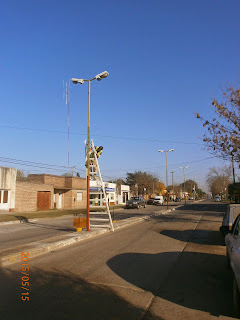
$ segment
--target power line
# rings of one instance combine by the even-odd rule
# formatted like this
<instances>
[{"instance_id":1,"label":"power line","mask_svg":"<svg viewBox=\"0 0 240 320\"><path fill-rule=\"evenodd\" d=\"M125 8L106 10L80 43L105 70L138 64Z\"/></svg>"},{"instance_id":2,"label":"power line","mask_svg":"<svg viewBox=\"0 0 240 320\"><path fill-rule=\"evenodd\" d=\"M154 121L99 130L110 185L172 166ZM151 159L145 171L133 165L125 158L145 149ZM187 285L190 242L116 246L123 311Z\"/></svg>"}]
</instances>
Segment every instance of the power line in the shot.
<instances>
[{"instance_id":1,"label":"power line","mask_svg":"<svg viewBox=\"0 0 240 320\"><path fill-rule=\"evenodd\" d=\"M204 145L203 143L191 142L175 141L165 140L161 140L148 138L144 138L124 137L118 136L104 135L100 135L92 134L92 136L97 137L105 138L118 139L126 140L141 141L151 142L166 143L170 143L191 145ZM61 134L65 134L68 132L64 131L55 130L41 129L31 128L15 126L0 125L1 128L8 128L12 129L25 130L41 132L56 133ZM85 136L86 134L78 132L71 132L70 135L81 135Z\"/></svg>"},{"instance_id":2,"label":"power line","mask_svg":"<svg viewBox=\"0 0 240 320\"><path fill-rule=\"evenodd\" d=\"M3 162L12 163L27 166L32 167L36 167L38 168L51 170L62 171L70 168L67 166L56 165L43 163L37 162L28 161L16 159L8 158L4 157L0 157L0 161ZM85 170L78 168L76 168L77 170L85 172Z\"/></svg>"}]
</instances>

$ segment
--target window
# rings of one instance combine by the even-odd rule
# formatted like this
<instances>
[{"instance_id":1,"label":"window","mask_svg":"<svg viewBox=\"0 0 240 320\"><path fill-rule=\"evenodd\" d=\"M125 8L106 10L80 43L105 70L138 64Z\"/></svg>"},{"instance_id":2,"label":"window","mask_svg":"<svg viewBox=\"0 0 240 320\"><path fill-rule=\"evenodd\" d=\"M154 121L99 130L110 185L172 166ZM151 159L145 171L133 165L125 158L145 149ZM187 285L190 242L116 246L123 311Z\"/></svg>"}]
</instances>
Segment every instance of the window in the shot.
<instances>
[{"instance_id":1,"label":"window","mask_svg":"<svg viewBox=\"0 0 240 320\"><path fill-rule=\"evenodd\" d=\"M236 221L234 222L237 222L233 224L235 224L233 234L234 237L238 237L239 232L240 228L240 215Z\"/></svg>"},{"instance_id":2,"label":"window","mask_svg":"<svg viewBox=\"0 0 240 320\"><path fill-rule=\"evenodd\" d=\"M9 191L7 190L0 190L0 204L7 204L9 200Z\"/></svg>"},{"instance_id":3,"label":"window","mask_svg":"<svg viewBox=\"0 0 240 320\"><path fill-rule=\"evenodd\" d=\"M83 199L83 193L81 192L77 192L77 201L82 201Z\"/></svg>"},{"instance_id":4,"label":"window","mask_svg":"<svg viewBox=\"0 0 240 320\"><path fill-rule=\"evenodd\" d=\"M8 203L8 192L6 189L3 193L3 203Z\"/></svg>"}]
</instances>

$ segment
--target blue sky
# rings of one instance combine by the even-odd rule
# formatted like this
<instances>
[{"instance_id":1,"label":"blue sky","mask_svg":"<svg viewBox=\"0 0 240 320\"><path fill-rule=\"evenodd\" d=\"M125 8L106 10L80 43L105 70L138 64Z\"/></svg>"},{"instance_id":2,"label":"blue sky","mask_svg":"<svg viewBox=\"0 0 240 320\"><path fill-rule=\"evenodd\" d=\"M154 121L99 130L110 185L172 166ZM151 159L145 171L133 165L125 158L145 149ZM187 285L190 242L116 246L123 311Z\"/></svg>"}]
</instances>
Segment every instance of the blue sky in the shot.
<instances>
[{"instance_id":1,"label":"blue sky","mask_svg":"<svg viewBox=\"0 0 240 320\"><path fill-rule=\"evenodd\" d=\"M193 177L204 186L205 178L209 167L225 165L205 151L200 138L204 132L199 120L195 119L194 111L206 117L212 116L211 97L221 97L220 89L228 82L238 86L240 77L239 59L240 45L239 37L240 23L239 18L240 2L216 0L206 1L72 1L53 0L49 1L16 1L10 0L1 2L0 11L1 49L0 53L1 109L0 128L1 142L0 165L20 168L26 173L48 173L61 174L67 170L61 166L68 165L67 144L67 110L64 98L63 82L73 77L80 78L90 78L107 69L109 77L99 82L93 81L91 87L91 135L96 145L103 145L104 151L100 159L100 163L105 179L124 178L127 172L140 170L155 174L165 182L165 156L157 152L158 149L176 149L168 157L169 172L175 171L174 180L180 183L184 179L180 166L191 166L186 172L186 179ZM84 85L70 85L70 166L76 166L84 177L84 141L87 137L87 119L88 87L86 82ZM34 168L29 162L27 167L26 161L35 162ZM25 160L22 163L10 159ZM39 163L47 164L41 169Z\"/></svg>"}]
</instances>

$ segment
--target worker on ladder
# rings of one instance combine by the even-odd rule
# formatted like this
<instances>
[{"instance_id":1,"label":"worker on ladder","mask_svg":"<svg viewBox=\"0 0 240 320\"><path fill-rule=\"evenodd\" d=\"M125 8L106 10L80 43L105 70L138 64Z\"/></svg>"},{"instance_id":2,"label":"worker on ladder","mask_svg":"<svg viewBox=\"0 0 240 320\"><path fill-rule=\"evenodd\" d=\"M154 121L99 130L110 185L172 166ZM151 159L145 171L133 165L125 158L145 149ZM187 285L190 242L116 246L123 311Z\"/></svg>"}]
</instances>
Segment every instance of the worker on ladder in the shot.
<instances>
[{"instance_id":1,"label":"worker on ladder","mask_svg":"<svg viewBox=\"0 0 240 320\"><path fill-rule=\"evenodd\" d=\"M91 165L92 167L91 173L92 171L94 178L94 180L96 179L97 165L94 154L94 150L90 151L89 159L90 163L90 167ZM103 149L103 147L101 146L96 146L95 149L97 158L99 158L102 153Z\"/></svg>"}]
</instances>

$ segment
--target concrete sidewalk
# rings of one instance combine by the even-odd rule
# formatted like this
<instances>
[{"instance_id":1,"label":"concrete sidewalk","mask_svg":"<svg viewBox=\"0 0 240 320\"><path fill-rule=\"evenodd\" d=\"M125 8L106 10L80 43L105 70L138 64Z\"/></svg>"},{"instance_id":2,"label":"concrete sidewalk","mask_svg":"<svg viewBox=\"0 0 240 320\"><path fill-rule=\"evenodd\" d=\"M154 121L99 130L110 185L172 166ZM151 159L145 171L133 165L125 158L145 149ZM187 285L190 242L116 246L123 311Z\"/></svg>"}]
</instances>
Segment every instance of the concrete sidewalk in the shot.
<instances>
[{"instance_id":1,"label":"concrete sidewalk","mask_svg":"<svg viewBox=\"0 0 240 320\"><path fill-rule=\"evenodd\" d=\"M48 238L38 241L27 244L20 245L13 248L6 249L0 251L0 265L4 266L18 262L20 262L22 257L22 252L27 253L28 251L29 256L33 257L49 252L54 251L61 248L75 243L81 241L95 237L99 236L112 231L106 228L93 228L88 232L84 230L80 232L72 232L65 235L56 236ZM167 213L172 211L183 206L181 205L174 208L161 211L156 211L156 213L150 215L139 217L135 217L117 221L118 222L114 222L114 228L116 231L122 228L147 220L151 219L151 217Z\"/></svg>"}]
</instances>

